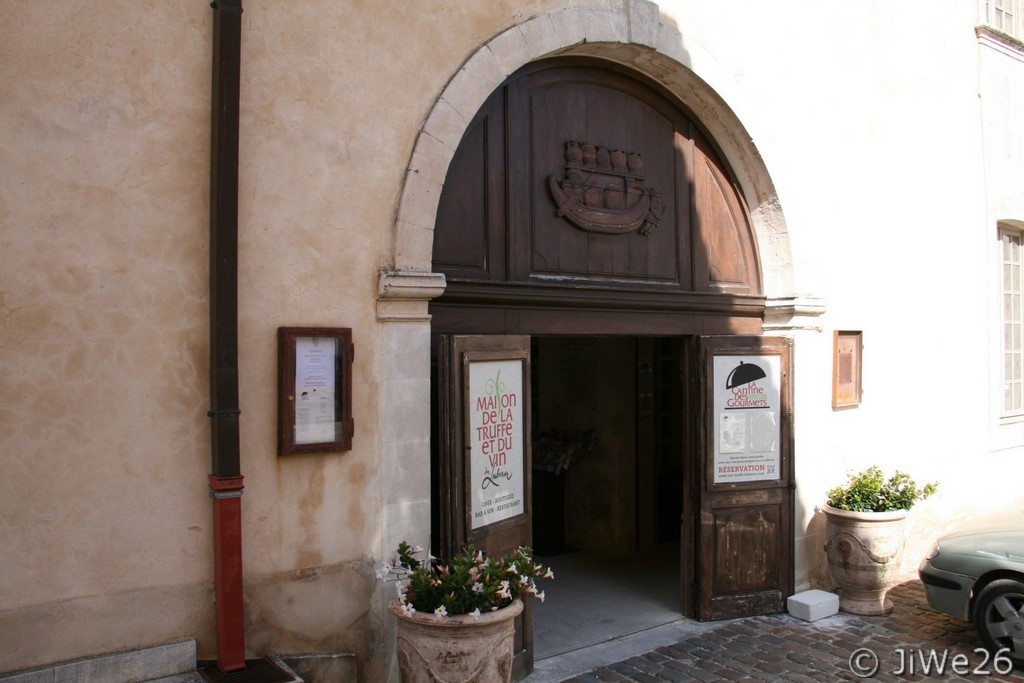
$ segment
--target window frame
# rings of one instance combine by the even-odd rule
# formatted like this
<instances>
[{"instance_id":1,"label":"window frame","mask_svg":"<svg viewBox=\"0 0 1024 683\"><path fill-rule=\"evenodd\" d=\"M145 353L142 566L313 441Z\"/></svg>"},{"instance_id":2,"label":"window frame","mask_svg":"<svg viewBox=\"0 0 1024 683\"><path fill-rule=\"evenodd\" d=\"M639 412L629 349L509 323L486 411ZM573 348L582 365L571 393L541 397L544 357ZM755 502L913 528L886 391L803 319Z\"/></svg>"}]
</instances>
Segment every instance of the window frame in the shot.
<instances>
[{"instance_id":1,"label":"window frame","mask_svg":"<svg viewBox=\"0 0 1024 683\"><path fill-rule=\"evenodd\" d=\"M1007 222L999 222L997 232L998 242L999 286L999 413L1001 423L1011 423L1024 421L1024 227ZM1014 247L1012 256L1007 256L1008 239ZM1009 384L1015 385L1013 392L1008 392Z\"/></svg>"},{"instance_id":2,"label":"window frame","mask_svg":"<svg viewBox=\"0 0 1024 683\"><path fill-rule=\"evenodd\" d=\"M1012 38L1017 41L1024 41L1024 17L1021 12L1024 8L1024 0L978 0L978 7L979 23L988 28L999 33ZM1009 15L1008 26L1006 16Z\"/></svg>"}]
</instances>

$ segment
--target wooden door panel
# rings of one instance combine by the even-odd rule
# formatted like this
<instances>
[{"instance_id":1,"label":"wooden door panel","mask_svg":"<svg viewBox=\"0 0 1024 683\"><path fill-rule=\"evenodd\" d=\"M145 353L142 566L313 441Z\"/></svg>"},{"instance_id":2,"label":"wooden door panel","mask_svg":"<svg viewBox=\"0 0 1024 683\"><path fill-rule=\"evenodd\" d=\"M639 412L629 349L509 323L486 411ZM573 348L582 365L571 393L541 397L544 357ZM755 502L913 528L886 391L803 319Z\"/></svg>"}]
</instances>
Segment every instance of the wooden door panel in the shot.
<instances>
[{"instance_id":1,"label":"wooden door panel","mask_svg":"<svg viewBox=\"0 0 1024 683\"><path fill-rule=\"evenodd\" d=\"M760 615L778 614L784 611L785 600L788 595L779 590L773 590L739 595L715 596L711 599L709 617L702 617L702 620L720 620Z\"/></svg>"},{"instance_id":2,"label":"wooden door panel","mask_svg":"<svg viewBox=\"0 0 1024 683\"><path fill-rule=\"evenodd\" d=\"M708 288L734 289L747 287L747 264L738 233L739 229L726 194L727 190L713 167L705 163L697 171L699 179L697 204L701 206L702 224L702 242L708 265L706 276Z\"/></svg>"},{"instance_id":3,"label":"wooden door panel","mask_svg":"<svg viewBox=\"0 0 1024 683\"><path fill-rule=\"evenodd\" d=\"M532 528L530 422L530 336L474 336L438 335L435 340L438 363L438 422L436 436L438 455L432 479L435 483L434 500L439 528L435 530L439 543L436 553L446 560L470 543L490 557L498 557L520 546L531 546ZM532 606L527 603L522 614L516 620L515 651L513 671L518 680L533 669Z\"/></svg>"},{"instance_id":4,"label":"wooden door panel","mask_svg":"<svg viewBox=\"0 0 1024 683\"><path fill-rule=\"evenodd\" d=\"M707 514L708 519L704 523L710 526L705 533L713 540L713 570L709 577L712 583L708 588L712 594L710 619L720 619L746 615L752 612L763 613L774 613L782 611L782 578L786 570L786 561L779 549L787 547L789 542L784 538L786 515L782 503L744 505L733 508L713 508Z\"/></svg>"},{"instance_id":5,"label":"wooden door panel","mask_svg":"<svg viewBox=\"0 0 1024 683\"><path fill-rule=\"evenodd\" d=\"M442 226L475 225L485 228L487 224L487 194L485 181L486 175L477 171L486 167L486 118L467 132L451 166L447 181L462 187L463 199L459 202L445 202L439 206L434 244L434 265L445 270L483 277L487 269L487 230L483 229L461 235L452 230L447 230Z\"/></svg>"},{"instance_id":6,"label":"wooden door panel","mask_svg":"<svg viewBox=\"0 0 1024 683\"><path fill-rule=\"evenodd\" d=\"M451 277L478 280L503 280L507 278L506 259L505 183L506 179L505 130L505 110L504 99L500 91L489 98L468 128L450 164L435 223L433 251L433 267Z\"/></svg>"},{"instance_id":7,"label":"wooden door panel","mask_svg":"<svg viewBox=\"0 0 1024 683\"><path fill-rule=\"evenodd\" d=\"M695 290L748 294L759 290L759 275L753 237L745 212L733 186L702 139L698 138L694 175L696 216L695 257Z\"/></svg>"},{"instance_id":8,"label":"wooden door panel","mask_svg":"<svg viewBox=\"0 0 1024 683\"><path fill-rule=\"evenodd\" d=\"M714 580L716 593L746 593L759 591L777 586L779 574L777 547L780 541L780 531L781 515L777 505L771 506L748 506L732 509L721 509L713 511L714 530L715 564Z\"/></svg>"},{"instance_id":9,"label":"wooden door panel","mask_svg":"<svg viewBox=\"0 0 1024 683\"><path fill-rule=\"evenodd\" d=\"M603 77L591 69L573 70L574 79L553 81L547 71L514 82L509 86L511 155L524 157L516 167L525 169L529 176L519 185L515 177L510 179L510 229L526 231L518 278L570 277L597 282L608 280L656 282L681 287L683 273L689 273L683 240L688 241L690 216L679 212L679 194L689 194L689 186L678 173L684 166L678 162L677 132L688 131L690 123L659 97L618 76ZM607 209L620 207L645 188L659 192L659 223L646 234L635 231L612 235L579 227L562 213L551 189L552 179L564 183L573 172L580 174L587 205ZM571 142L594 147L593 158L573 161L566 146ZM615 161L634 154L632 162ZM630 165L643 170L631 174ZM626 154L612 158L617 149Z\"/></svg>"},{"instance_id":10,"label":"wooden door panel","mask_svg":"<svg viewBox=\"0 0 1024 683\"><path fill-rule=\"evenodd\" d=\"M791 370L792 342L786 338L729 336L700 338L698 393L702 396L699 471L694 473L700 483L700 521L697 528L699 555L699 616L703 621L780 612L793 589L793 499Z\"/></svg>"}]
</instances>

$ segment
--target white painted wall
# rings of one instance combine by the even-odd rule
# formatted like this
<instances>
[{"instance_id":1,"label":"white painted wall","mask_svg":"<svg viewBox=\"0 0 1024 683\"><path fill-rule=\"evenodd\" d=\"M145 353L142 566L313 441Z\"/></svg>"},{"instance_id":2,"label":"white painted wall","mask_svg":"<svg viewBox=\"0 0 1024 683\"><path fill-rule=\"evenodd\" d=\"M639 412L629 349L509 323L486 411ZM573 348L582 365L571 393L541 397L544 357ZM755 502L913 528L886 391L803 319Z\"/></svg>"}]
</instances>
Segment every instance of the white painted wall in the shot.
<instances>
[{"instance_id":1,"label":"white painted wall","mask_svg":"<svg viewBox=\"0 0 1024 683\"><path fill-rule=\"evenodd\" d=\"M973 6L960 2L932 2L926 12L905 3L843 4L823 13L819 3L665 3L664 8L679 24L686 45L699 45L726 78L710 82L749 130L776 186L792 244L794 293L824 298L828 309L818 322L822 332L796 332L796 446L799 523L809 534L798 546L798 581L814 581L821 561L814 507L822 502L825 490L843 480L845 472L876 463L910 472L919 481L940 481L940 494L914 511L905 569L913 570L933 535L955 518L1022 500L1013 477L1016 453L989 451L994 384L989 361L993 336L991 251L994 243L994 213L1020 214L1020 102L1020 58L978 47ZM830 407L832 333L836 329L864 330L864 400L859 408L835 411Z\"/></svg>"}]
</instances>

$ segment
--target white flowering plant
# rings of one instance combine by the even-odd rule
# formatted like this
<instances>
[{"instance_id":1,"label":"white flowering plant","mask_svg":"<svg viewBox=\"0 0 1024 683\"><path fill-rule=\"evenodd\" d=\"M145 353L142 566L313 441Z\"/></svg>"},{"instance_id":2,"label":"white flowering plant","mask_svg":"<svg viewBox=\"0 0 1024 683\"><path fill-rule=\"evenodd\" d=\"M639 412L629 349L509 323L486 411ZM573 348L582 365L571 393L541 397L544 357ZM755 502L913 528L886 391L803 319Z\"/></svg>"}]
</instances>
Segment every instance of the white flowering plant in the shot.
<instances>
[{"instance_id":1,"label":"white flowering plant","mask_svg":"<svg viewBox=\"0 0 1024 683\"><path fill-rule=\"evenodd\" d=\"M830 489L827 493L827 502L831 507L843 510L861 512L884 512L900 510L910 510L914 504L927 498L936 492L939 483L934 482L928 483L919 488L915 481L905 472L897 471L887 479L879 466L872 466L856 474L849 474L847 484Z\"/></svg>"},{"instance_id":2,"label":"white flowering plant","mask_svg":"<svg viewBox=\"0 0 1024 683\"><path fill-rule=\"evenodd\" d=\"M399 545L397 556L378 573L379 578L393 577L399 579L398 590L399 600L403 612L410 615L414 612L434 613L438 618L466 614L476 616L508 606L515 600L526 597L535 597L543 601L545 594L537 589L537 580L555 578L552 570L534 562L530 548L520 547L498 559L486 558L483 552L470 545L454 556L448 564L441 564L432 556L424 562L413 557L424 551L403 541Z\"/></svg>"}]
</instances>

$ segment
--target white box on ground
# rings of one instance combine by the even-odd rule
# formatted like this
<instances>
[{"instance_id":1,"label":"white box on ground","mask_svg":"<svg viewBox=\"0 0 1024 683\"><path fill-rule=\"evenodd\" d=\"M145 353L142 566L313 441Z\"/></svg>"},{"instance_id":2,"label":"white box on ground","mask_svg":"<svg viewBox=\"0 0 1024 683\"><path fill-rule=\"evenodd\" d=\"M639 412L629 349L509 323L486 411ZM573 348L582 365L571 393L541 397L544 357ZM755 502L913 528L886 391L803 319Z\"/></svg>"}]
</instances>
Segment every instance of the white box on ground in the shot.
<instances>
[{"instance_id":1,"label":"white box on ground","mask_svg":"<svg viewBox=\"0 0 1024 683\"><path fill-rule=\"evenodd\" d=\"M791 596L787 599L787 609L790 614L798 618L808 621L813 621L837 614L839 610L839 597L835 594L820 590L807 590Z\"/></svg>"}]
</instances>

